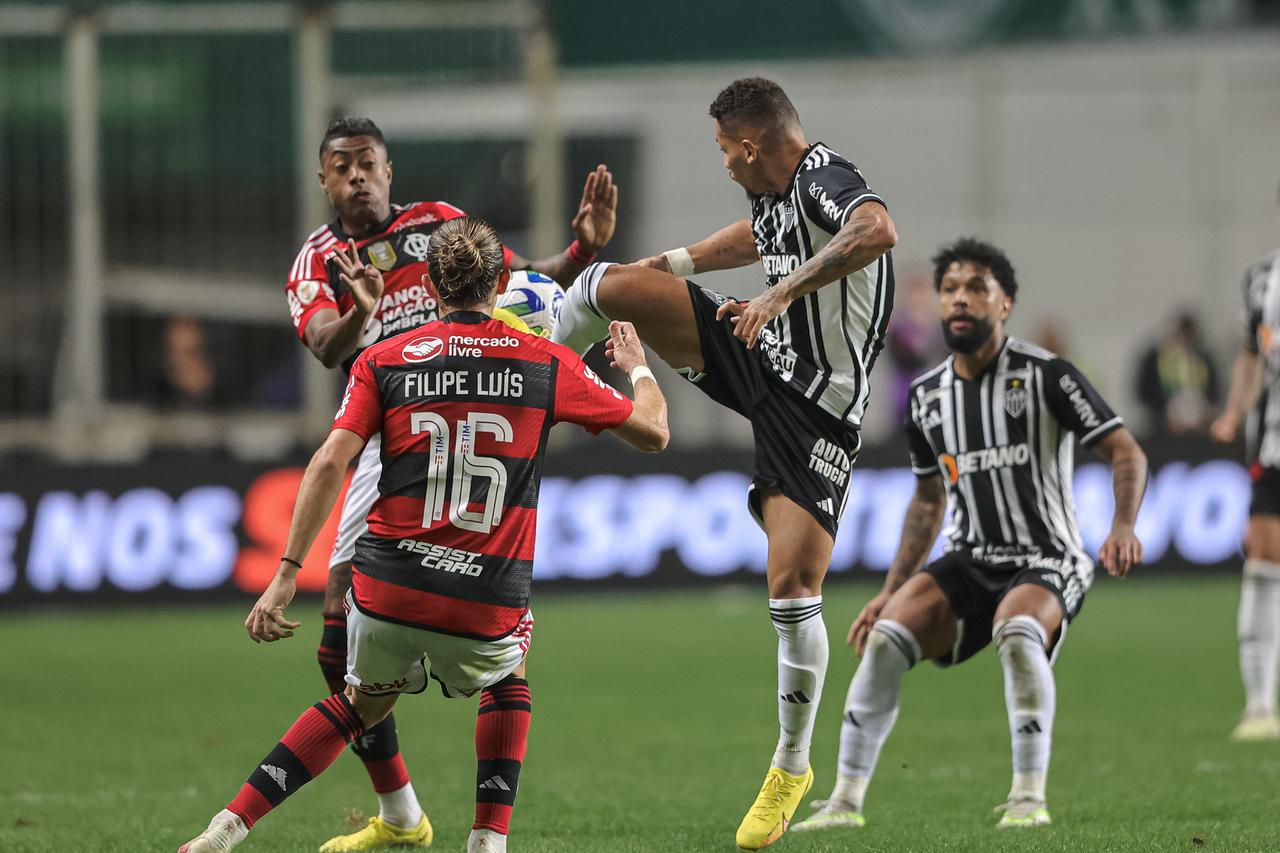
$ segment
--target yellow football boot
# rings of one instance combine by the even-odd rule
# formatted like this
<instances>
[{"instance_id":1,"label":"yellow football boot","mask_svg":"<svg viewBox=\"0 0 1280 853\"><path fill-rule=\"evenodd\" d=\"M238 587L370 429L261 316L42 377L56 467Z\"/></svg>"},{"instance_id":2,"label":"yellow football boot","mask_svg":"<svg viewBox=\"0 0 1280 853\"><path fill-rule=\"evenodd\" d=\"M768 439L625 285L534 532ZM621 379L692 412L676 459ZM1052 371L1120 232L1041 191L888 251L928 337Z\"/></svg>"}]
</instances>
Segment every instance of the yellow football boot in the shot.
<instances>
[{"instance_id":1,"label":"yellow football boot","mask_svg":"<svg viewBox=\"0 0 1280 853\"><path fill-rule=\"evenodd\" d=\"M1231 740L1239 742L1248 742L1280 739L1280 718L1270 715L1262 715L1258 716L1246 716L1231 733Z\"/></svg>"},{"instance_id":2,"label":"yellow football boot","mask_svg":"<svg viewBox=\"0 0 1280 853\"><path fill-rule=\"evenodd\" d=\"M811 766L800 776L792 775L776 767L770 767L758 796L737 830L736 843L739 848L750 850L760 849L772 843L782 836L804 797L813 785L814 775Z\"/></svg>"},{"instance_id":3,"label":"yellow football boot","mask_svg":"<svg viewBox=\"0 0 1280 853\"><path fill-rule=\"evenodd\" d=\"M400 847L416 847L425 848L433 842L433 829L425 814L415 827L408 829L402 829L386 822L379 817L371 817L367 826L354 833L332 838L319 848L320 853L349 853L349 851L366 851Z\"/></svg>"}]
</instances>

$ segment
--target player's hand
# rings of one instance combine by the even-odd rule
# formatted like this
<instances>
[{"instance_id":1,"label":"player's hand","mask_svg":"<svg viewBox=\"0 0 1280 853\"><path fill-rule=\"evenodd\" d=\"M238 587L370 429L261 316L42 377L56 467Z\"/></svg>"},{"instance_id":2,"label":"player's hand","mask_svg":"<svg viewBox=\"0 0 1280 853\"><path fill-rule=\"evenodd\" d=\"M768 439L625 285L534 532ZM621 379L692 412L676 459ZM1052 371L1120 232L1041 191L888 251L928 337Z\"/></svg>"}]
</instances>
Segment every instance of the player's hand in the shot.
<instances>
[{"instance_id":1,"label":"player's hand","mask_svg":"<svg viewBox=\"0 0 1280 853\"><path fill-rule=\"evenodd\" d=\"M723 303L717 311L717 321L729 315L734 328L733 335L745 343L749 350L755 347L761 331L767 323L785 311L790 304L776 286L746 303L733 301Z\"/></svg>"},{"instance_id":2,"label":"player's hand","mask_svg":"<svg viewBox=\"0 0 1280 853\"><path fill-rule=\"evenodd\" d=\"M579 209L571 223L576 238L582 249L592 254L599 252L610 240L615 230L618 189L613 182L613 176L603 163L588 175L584 188Z\"/></svg>"},{"instance_id":3,"label":"player's hand","mask_svg":"<svg viewBox=\"0 0 1280 853\"><path fill-rule=\"evenodd\" d=\"M1116 525L1111 531L1099 550L1099 558L1108 574L1114 577L1124 577L1132 567L1142 562L1142 545L1136 536L1133 527L1128 525Z\"/></svg>"},{"instance_id":4,"label":"player's hand","mask_svg":"<svg viewBox=\"0 0 1280 853\"><path fill-rule=\"evenodd\" d=\"M1224 412L1212 422L1209 428L1209 434L1214 441L1225 444L1233 443L1239 428L1239 422L1234 412L1229 410Z\"/></svg>"},{"instance_id":5,"label":"player's hand","mask_svg":"<svg viewBox=\"0 0 1280 853\"><path fill-rule=\"evenodd\" d=\"M338 250L333 257L339 268L341 279L350 289L357 308L366 314L372 313L384 291L384 281L380 270L371 264L361 264L354 240Z\"/></svg>"},{"instance_id":6,"label":"player's hand","mask_svg":"<svg viewBox=\"0 0 1280 853\"><path fill-rule=\"evenodd\" d=\"M658 255L645 258L633 262L633 265L654 269L670 274L673 273L668 259L664 253Z\"/></svg>"},{"instance_id":7,"label":"player's hand","mask_svg":"<svg viewBox=\"0 0 1280 853\"><path fill-rule=\"evenodd\" d=\"M636 367L647 364L643 345L633 325L629 322L611 321L605 351L606 357L610 359L610 365L629 374Z\"/></svg>"},{"instance_id":8,"label":"player's hand","mask_svg":"<svg viewBox=\"0 0 1280 853\"><path fill-rule=\"evenodd\" d=\"M301 623L285 619L284 614L296 591L296 580L278 574L263 593L245 621L245 627L254 642L270 642L294 636L293 630L299 627Z\"/></svg>"},{"instance_id":9,"label":"player's hand","mask_svg":"<svg viewBox=\"0 0 1280 853\"><path fill-rule=\"evenodd\" d=\"M883 590L864 606L864 607L850 627L846 642L847 646L854 646L857 654L863 656L867 639L871 629L893 594L887 590Z\"/></svg>"}]
</instances>

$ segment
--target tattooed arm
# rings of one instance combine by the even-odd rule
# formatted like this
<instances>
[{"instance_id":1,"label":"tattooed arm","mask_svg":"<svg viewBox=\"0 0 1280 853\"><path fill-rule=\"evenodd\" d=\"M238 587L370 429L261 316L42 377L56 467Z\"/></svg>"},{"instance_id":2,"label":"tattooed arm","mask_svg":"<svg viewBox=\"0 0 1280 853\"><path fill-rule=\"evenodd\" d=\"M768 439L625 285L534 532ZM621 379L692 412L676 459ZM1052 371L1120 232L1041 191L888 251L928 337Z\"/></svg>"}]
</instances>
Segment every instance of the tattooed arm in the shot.
<instances>
[{"instance_id":1,"label":"tattooed arm","mask_svg":"<svg viewBox=\"0 0 1280 853\"><path fill-rule=\"evenodd\" d=\"M1142 545L1135 535L1134 528L1147 483L1148 467L1147 458L1128 429L1121 428L1111 431L1092 448L1109 463L1112 475L1115 508L1110 532L1099 551L1099 558L1107 572L1114 576L1124 576L1130 568L1142 561Z\"/></svg>"},{"instance_id":2,"label":"tattooed arm","mask_svg":"<svg viewBox=\"0 0 1280 853\"><path fill-rule=\"evenodd\" d=\"M913 575L922 568L938 536L946 510L946 495L942 475L918 477L915 491L904 518L900 545L891 565L882 590L865 606L851 626L847 640L848 645L856 645L857 653L861 656L867 635L892 595Z\"/></svg>"},{"instance_id":3,"label":"tattooed arm","mask_svg":"<svg viewBox=\"0 0 1280 853\"><path fill-rule=\"evenodd\" d=\"M894 224L885 207L874 200L855 207L842 227L819 252L763 294L747 303L728 302L721 306L717 315L734 314L735 334L750 347L754 346L763 326L784 311L795 301L874 262L895 246L898 238Z\"/></svg>"}]
</instances>

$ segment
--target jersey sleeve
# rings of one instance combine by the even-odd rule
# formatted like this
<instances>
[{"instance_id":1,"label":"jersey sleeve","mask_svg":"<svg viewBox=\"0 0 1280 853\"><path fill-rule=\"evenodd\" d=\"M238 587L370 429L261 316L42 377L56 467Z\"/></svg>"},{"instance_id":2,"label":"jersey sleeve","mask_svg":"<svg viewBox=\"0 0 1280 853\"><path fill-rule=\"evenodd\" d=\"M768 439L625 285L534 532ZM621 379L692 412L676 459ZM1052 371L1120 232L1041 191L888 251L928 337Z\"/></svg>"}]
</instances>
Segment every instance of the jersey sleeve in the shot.
<instances>
[{"instance_id":1,"label":"jersey sleeve","mask_svg":"<svg viewBox=\"0 0 1280 853\"><path fill-rule=\"evenodd\" d=\"M807 218L831 234L835 234L845 224L853 210L862 204L873 201L884 204L883 198L870 189L858 168L846 162L834 161L802 173L799 178L801 204Z\"/></svg>"},{"instance_id":2,"label":"jersey sleeve","mask_svg":"<svg viewBox=\"0 0 1280 853\"><path fill-rule=\"evenodd\" d=\"M939 464L928 441L925 433L919 421L923 413L916 397L913 394L910 407L905 418L904 429L906 435L908 454L912 471L918 476L927 476L939 472Z\"/></svg>"},{"instance_id":3,"label":"jersey sleeve","mask_svg":"<svg viewBox=\"0 0 1280 853\"><path fill-rule=\"evenodd\" d=\"M347 387L336 415L332 429L346 429L367 440L381 431L383 419L383 406L374 375L370 357L362 355L353 363Z\"/></svg>"},{"instance_id":4,"label":"jersey sleeve","mask_svg":"<svg viewBox=\"0 0 1280 853\"><path fill-rule=\"evenodd\" d=\"M1081 372L1070 362L1059 358L1052 361L1045 370L1045 392L1048 408L1063 427L1076 434L1083 445L1089 447L1111 432L1123 426L1123 421L1111 408Z\"/></svg>"},{"instance_id":5,"label":"jersey sleeve","mask_svg":"<svg viewBox=\"0 0 1280 853\"><path fill-rule=\"evenodd\" d=\"M340 311L333 291L328 281L328 272L320 252L309 246L304 246L295 260L286 284L286 297L291 318L299 338L305 341L305 332L307 324L318 311L327 308Z\"/></svg>"},{"instance_id":6,"label":"jersey sleeve","mask_svg":"<svg viewBox=\"0 0 1280 853\"><path fill-rule=\"evenodd\" d=\"M605 383L575 353L563 347L564 353L557 353L556 364L555 407L554 418L556 422L566 421L578 424L594 434L619 426L629 418L633 410L633 402Z\"/></svg>"}]
</instances>

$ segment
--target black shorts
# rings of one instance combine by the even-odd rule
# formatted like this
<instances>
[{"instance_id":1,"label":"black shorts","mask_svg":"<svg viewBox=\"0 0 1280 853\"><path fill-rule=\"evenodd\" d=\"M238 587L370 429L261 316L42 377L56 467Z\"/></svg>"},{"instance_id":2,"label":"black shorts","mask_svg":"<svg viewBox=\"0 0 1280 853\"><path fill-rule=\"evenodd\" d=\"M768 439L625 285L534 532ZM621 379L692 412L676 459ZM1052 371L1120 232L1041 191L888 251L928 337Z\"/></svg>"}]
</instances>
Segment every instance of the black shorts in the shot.
<instances>
[{"instance_id":1,"label":"black shorts","mask_svg":"<svg viewBox=\"0 0 1280 853\"><path fill-rule=\"evenodd\" d=\"M812 514L834 539L848 489L849 477L861 443L858 431L840 421L781 381L769 366L760 347L749 349L734 335L730 319L716 320L716 312L729 298L688 281L704 364L703 373L685 376L713 400L745 416L752 425L755 454L753 476L747 504L758 522L762 522L761 489L772 486Z\"/></svg>"},{"instance_id":2,"label":"black shorts","mask_svg":"<svg viewBox=\"0 0 1280 853\"><path fill-rule=\"evenodd\" d=\"M1256 515L1265 514L1272 515L1280 515L1280 468L1272 467L1264 467L1256 463L1249 469L1252 481L1249 515Z\"/></svg>"},{"instance_id":3,"label":"black shorts","mask_svg":"<svg viewBox=\"0 0 1280 853\"><path fill-rule=\"evenodd\" d=\"M994 617L1000 602L1016 586L1029 583L1042 586L1055 593L1064 614L1064 623L1052 643L1051 658L1056 656L1069 623L1081 609L1085 592L1084 583L1073 571L1062 572L1048 568L1028 568L1010 563L992 563L977 559L962 550L946 553L923 570L933 576L946 597L958 621L956 644L949 655L935 659L935 663L945 666L961 663L983 649L991 642Z\"/></svg>"}]
</instances>

